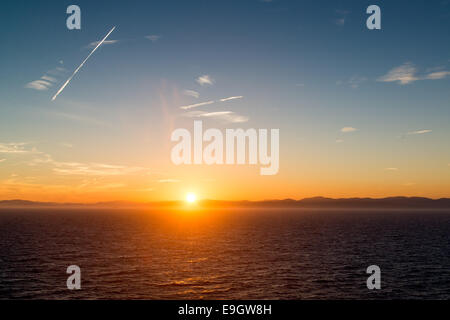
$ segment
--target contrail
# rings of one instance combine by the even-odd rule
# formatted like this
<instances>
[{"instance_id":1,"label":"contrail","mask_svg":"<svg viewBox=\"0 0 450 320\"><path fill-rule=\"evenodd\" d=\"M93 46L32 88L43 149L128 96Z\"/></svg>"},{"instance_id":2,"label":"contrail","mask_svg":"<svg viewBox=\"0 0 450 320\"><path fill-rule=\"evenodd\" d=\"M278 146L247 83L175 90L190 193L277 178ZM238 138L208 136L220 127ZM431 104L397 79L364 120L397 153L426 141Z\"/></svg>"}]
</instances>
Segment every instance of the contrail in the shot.
<instances>
[{"instance_id":1,"label":"contrail","mask_svg":"<svg viewBox=\"0 0 450 320\"><path fill-rule=\"evenodd\" d=\"M86 58L62 86L52 98L51 100L54 101L56 98L64 89L72 79L75 75L83 66L90 57L97 49L97 48L101 46L102 44L114 30L115 29L115 25L108 33L97 45L90 53Z\"/></svg>"}]
</instances>

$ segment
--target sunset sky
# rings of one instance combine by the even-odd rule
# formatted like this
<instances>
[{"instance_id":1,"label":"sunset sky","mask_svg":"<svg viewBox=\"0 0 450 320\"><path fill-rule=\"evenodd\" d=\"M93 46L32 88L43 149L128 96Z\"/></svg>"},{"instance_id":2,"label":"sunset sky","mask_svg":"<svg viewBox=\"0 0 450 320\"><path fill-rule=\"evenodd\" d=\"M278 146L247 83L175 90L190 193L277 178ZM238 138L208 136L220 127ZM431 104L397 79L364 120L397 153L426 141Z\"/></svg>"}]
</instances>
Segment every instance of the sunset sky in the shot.
<instances>
[{"instance_id":1,"label":"sunset sky","mask_svg":"<svg viewBox=\"0 0 450 320\"><path fill-rule=\"evenodd\" d=\"M450 197L450 1L290 1L286 0L136 1L81 1L3 1L0 15L1 34L0 67L0 199L89 202L114 200L147 201L182 199L190 191L199 198L239 200L258 200L317 196L346 197L423 196L435 198ZM175 128L192 129L194 120L203 120L204 128L280 129L280 170L276 176L259 175L260 165L174 165L169 157L174 144L169 136ZM50 99L113 26L117 27L55 100ZM75 3L81 7L81 30L67 30L66 25L66 7ZM382 30L368 30L366 9L371 3L381 6Z\"/></svg>"}]
</instances>

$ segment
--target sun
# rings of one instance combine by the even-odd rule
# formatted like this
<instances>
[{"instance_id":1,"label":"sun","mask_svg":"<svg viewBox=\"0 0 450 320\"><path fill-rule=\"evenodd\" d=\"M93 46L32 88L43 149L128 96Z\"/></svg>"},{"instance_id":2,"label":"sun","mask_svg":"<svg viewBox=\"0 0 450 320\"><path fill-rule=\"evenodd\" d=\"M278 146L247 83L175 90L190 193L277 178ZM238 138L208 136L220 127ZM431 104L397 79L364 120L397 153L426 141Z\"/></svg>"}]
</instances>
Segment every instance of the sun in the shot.
<instances>
[{"instance_id":1,"label":"sun","mask_svg":"<svg viewBox=\"0 0 450 320\"><path fill-rule=\"evenodd\" d=\"M186 201L189 203L195 203L197 199L197 198L195 194L190 192L190 194L189 192L186 196Z\"/></svg>"}]
</instances>

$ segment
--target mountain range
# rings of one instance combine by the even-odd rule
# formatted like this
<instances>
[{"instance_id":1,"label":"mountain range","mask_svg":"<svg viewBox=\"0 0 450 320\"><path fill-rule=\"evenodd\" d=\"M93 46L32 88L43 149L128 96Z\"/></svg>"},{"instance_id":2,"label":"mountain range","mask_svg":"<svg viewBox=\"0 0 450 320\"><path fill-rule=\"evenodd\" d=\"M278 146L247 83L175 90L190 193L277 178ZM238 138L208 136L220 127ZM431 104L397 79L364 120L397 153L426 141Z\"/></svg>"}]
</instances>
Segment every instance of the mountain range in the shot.
<instances>
[{"instance_id":1,"label":"mountain range","mask_svg":"<svg viewBox=\"0 0 450 320\"><path fill-rule=\"evenodd\" d=\"M357 208L395 208L440 209L450 209L450 198L433 199L422 197L403 197L374 198L340 198L336 199L332 198L318 197L306 198L298 200L292 199L255 201L234 201L212 200L199 200L195 206L206 208L254 207L263 208ZM39 202L31 201L16 199L18 200L6 200L0 201L0 208L24 207L28 208L35 207L66 207L95 208L99 207L108 208L134 208L157 207L177 207L185 205L184 201L173 201L151 202L143 203L118 201L90 203L73 203Z\"/></svg>"}]
</instances>

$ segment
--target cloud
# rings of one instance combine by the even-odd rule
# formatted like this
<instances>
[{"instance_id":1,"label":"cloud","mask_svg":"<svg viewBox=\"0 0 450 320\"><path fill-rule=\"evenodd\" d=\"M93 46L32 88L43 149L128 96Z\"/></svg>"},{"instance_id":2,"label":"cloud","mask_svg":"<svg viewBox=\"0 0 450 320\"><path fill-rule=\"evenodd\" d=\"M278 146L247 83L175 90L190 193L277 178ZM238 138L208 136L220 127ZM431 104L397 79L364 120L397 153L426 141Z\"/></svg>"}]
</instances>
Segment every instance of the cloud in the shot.
<instances>
[{"instance_id":1,"label":"cloud","mask_svg":"<svg viewBox=\"0 0 450 320\"><path fill-rule=\"evenodd\" d=\"M214 79L213 79L208 75L202 75L196 79L196 82L202 86L207 85L213 85L214 83Z\"/></svg>"},{"instance_id":2,"label":"cloud","mask_svg":"<svg viewBox=\"0 0 450 320\"><path fill-rule=\"evenodd\" d=\"M358 88L360 84L368 80L367 79L366 77L354 76L353 76L348 80L348 84L353 88Z\"/></svg>"},{"instance_id":3,"label":"cloud","mask_svg":"<svg viewBox=\"0 0 450 320\"><path fill-rule=\"evenodd\" d=\"M18 179L13 177L13 178L2 180L0 186L0 193L4 195L9 194L13 197L30 191L34 192L38 190L40 192L52 192L50 193L58 192L62 192L67 194L69 191L67 186L59 185L47 185L25 182L23 180L33 180L33 177L25 177L21 179L22 181L18 181Z\"/></svg>"},{"instance_id":4,"label":"cloud","mask_svg":"<svg viewBox=\"0 0 450 320\"><path fill-rule=\"evenodd\" d=\"M45 75L41 77L42 80L47 81L53 83L58 81L53 77L47 76L49 75Z\"/></svg>"},{"instance_id":5,"label":"cloud","mask_svg":"<svg viewBox=\"0 0 450 320\"><path fill-rule=\"evenodd\" d=\"M340 18L335 20L335 24L339 26L344 26L345 24L345 18Z\"/></svg>"},{"instance_id":6,"label":"cloud","mask_svg":"<svg viewBox=\"0 0 450 320\"><path fill-rule=\"evenodd\" d=\"M192 90L184 90L183 93L188 96L194 97L195 98L199 98L200 94L196 91Z\"/></svg>"},{"instance_id":7,"label":"cloud","mask_svg":"<svg viewBox=\"0 0 450 320\"><path fill-rule=\"evenodd\" d=\"M51 87L58 81L58 80L54 77L59 75L65 71L65 69L61 67L57 67L57 68L50 70L43 75L40 79L30 82L25 85L25 88L33 89L35 90L42 91L47 90Z\"/></svg>"},{"instance_id":8,"label":"cloud","mask_svg":"<svg viewBox=\"0 0 450 320\"><path fill-rule=\"evenodd\" d=\"M56 67L56 68L51 70L46 73L49 74L54 75L56 76L61 74L65 72L66 71L68 71L65 68L61 67Z\"/></svg>"},{"instance_id":9,"label":"cloud","mask_svg":"<svg viewBox=\"0 0 450 320\"><path fill-rule=\"evenodd\" d=\"M63 143L62 141L61 146L68 148L72 148L74 146L72 144L64 142Z\"/></svg>"},{"instance_id":10,"label":"cloud","mask_svg":"<svg viewBox=\"0 0 450 320\"><path fill-rule=\"evenodd\" d=\"M190 105L182 106L181 105L180 109L189 110L187 109L195 108L201 106L208 105L212 104L216 102L224 102L243 98L243 96L230 96L232 97L223 98L216 101L212 100L205 102ZM192 94L191 92L187 93L185 92L187 91L191 91L193 90L185 90L184 94L194 96L193 93L194 93L199 94L196 92L194 90Z\"/></svg>"},{"instance_id":11,"label":"cloud","mask_svg":"<svg viewBox=\"0 0 450 320\"><path fill-rule=\"evenodd\" d=\"M149 36L145 36L145 38L153 42L155 42L162 38L162 36L160 35L147 35Z\"/></svg>"},{"instance_id":12,"label":"cloud","mask_svg":"<svg viewBox=\"0 0 450 320\"><path fill-rule=\"evenodd\" d=\"M160 183L176 183L180 182L180 180L174 179L162 179L157 181Z\"/></svg>"},{"instance_id":13,"label":"cloud","mask_svg":"<svg viewBox=\"0 0 450 320\"><path fill-rule=\"evenodd\" d=\"M209 105L214 103L214 101L206 101L208 102L204 102L190 105L182 106L179 108L182 109L187 110L193 108L199 107L200 106Z\"/></svg>"},{"instance_id":14,"label":"cloud","mask_svg":"<svg viewBox=\"0 0 450 320\"><path fill-rule=\"evenodd\" d=\"M25 142L21 142L19 143L0 143L0 153L13 154L21 154L40 153L34 147L30 148L26 147L30 144Z\"/></svg>"},{"instance_id":15,"label":"cloud","mask_svg":"<svg viewBox=\"0 0 450 320\"><path fill-rule=\"evenodd\" d=\"M201 118L210 118L223 121L225 122L238 123L248 122L248 117L242 116L235 113L231 111L206 112L203 111L192 111L184 115L188 117Z\"/></svg>"},{"instance_id":16,"label":"cloud","mask_svg":"<svg viewBox=\"0 0 450 320\"><path fill-rule=\"evenodd\" d=\"M52 156L48 154L43 154L42 156L34 158L28 162L28 166L51 165L53 173L60 175L73 175L96 176L117 176L135 174L141 174L149 169L143 167L129 166L111 164L97 163L64 162L54 160Z\"/></svg>"},{"instance_id":17,"label":"cloud","mask_svg":"<svg viewBox=\"0 0 450 320\"><path fill-rule=\"evenodd\" d=\"M368 80L366 77L359 76L357 75L353 75L350 79L346 80L345 81L341 80L336 81L336 85L340 86L341 85L346 84L355 89L359 87L359 85Z\"/></svg>"},{"instance_id":18,"label":"cloud","mask_svg":"<svg viewBox=\"0 0 450 320\"><path fill-rule=\"evenodd\" d=\"M36 80L28 83L24 86L27 88L41 91L45 90L48 90L52 85L52 83L48 81L39 79L41 80Z\"/></svg>"},{"instance_id":19,"label":"cloud","mask_svg":"<svg viewBox=\"0 0 450 320\"><path fill-rule=\"evenodd\" d=\"M113 189L122 188L126 187L126 184L120 183L111 183L102 185L94 186L93 189L103 190L108 189Z\"/></svg>"},{"instance_id":20,"label":"cloud","mask_svg":"<svg viewBox=\"0 0 450 320\"><path fill-rule=\"evenodd\" d=\"M400 169L393 167L389 167L384 169L386 171L397 171Z\"/></svg>"},{"instance_id":21,"label":"cloud","mask_svg":"<svg viewBox=\"0 0 450 320\"><path fill-rule=\"evenodd\" d=\"M428 74L425 78L429 80L434 80L443 79L450 75L450 71L440 71L438 72L433 72Z\"/></svg>"},{"instance_id":22,"label":"cloud","mask_svg":"<svg viewBox=\"0 0 450 320\"><path fill-rule=\"evenodd\" d=\"M342 139L336 139L336 143L342 143L345 141Z\"/></svg>"},{"instance_id":23,"label":"cloud","mask_svg":"<svg viewBox=\"0 0 450 320\"><path fill-rule=\"evenodd\" d=\"M343 127L340 131L344 133L354 132L358 130L358 129L348 126L347 127Z\"/></svg>"},{"instance_id":24,"label":"cloud","mask_svg":"<svg viewBox=\"0 0 450 320\"><path fill-rule=\"evenodd\" d=\"M406 133L409 135L415 135L428 133L432 132L432 130L426 129L424 130L419 130Z\"/></svg>"},{"instance_id":25,"label":"cloud","mask_svg":"<svg viewBox=\"0 0 450 320\"><path fill-rule=\"evenodd\" d=\"M5 159L0 159L0 163L4 162L5 161L7 160Z\"/></svg>"},{"instance_id":26,"label":"cloud","mask_svg":"<svg viewBox=\"0 0 450 320\"><path fill-rule=\"evenodd\" d=\"M91 49L96 47L97 46L102 42L100 41L94 41L96 42L92 42L87 46L85 47ZM115 44L119 42L119 40L105 40L102 44L102 45Z\"/></svg>"},{"instance_id":27,"label":"cloud","mask_svg":"<svg viewBox=\"0 0 450 320\"><path fill-rule=\"evenodd\" d=\"M377 81L382 82L397 82L403 85L411 83L415 81L422 80L436 80L443 79L450 75L450 71L438 71L427 73L428 74L417 75L417 69L413 64L409 63L404 63L403 65L394 68L390 70L387 74L383 76L378 78Z\"/></svg>"},{"instance_id":28,"label":"cloud","mask_svg":"<svg viewBox=\"0 0 450 320\"><path fill-rule=\"evenodd\" d=\"M244 97L242 96L233 96L231 97L225 98L218 100L221 102L223 102L237 99L241 99Z\"/></svg>"},{"instance_id":29,"label":"cloud","mask_svg":"<svg viewBox=\"0 0 450 320\"><path fill-rule=\"evenodd\" d=\"M416 68L410 63L405 63L402 65L394 68L390 70L387 74L383 76L378 78L377 81L382 82L394 82L396 81L403 85L411 83L411 82L419 80L419 78L415 76L416 72Z\"/></svg>"},{"instance_id":30,"label":"cloud","mask_svg":"<svg viewBox=\"0 0 450 320\"><path fill-rule=\"evenodd\" d=\"M147 169L140 167L133 167L116 165L96 163L85 163L57 162L53 162L54 166L53 170L56 174L65 175L76 175L99 176L115 176L122 175L135 174L139 172L145 171Z\"/></svg>"},{"instance_id":31,"label":"cloud","mask_svg":"<svg viewBox=\"0 0 450 320\"><path fill-rule=\"evenodd\" d=\"M336 8L335 12L339 17L339 18L334 20L334 23L339 26L344 26L346 21L346 16L351 12L347 10L337 9Z\"/></svg>"}]
</instances>

